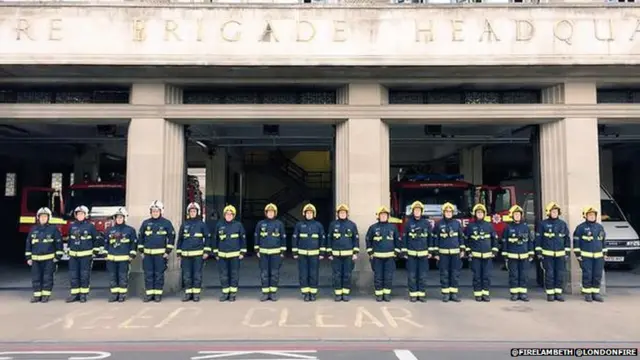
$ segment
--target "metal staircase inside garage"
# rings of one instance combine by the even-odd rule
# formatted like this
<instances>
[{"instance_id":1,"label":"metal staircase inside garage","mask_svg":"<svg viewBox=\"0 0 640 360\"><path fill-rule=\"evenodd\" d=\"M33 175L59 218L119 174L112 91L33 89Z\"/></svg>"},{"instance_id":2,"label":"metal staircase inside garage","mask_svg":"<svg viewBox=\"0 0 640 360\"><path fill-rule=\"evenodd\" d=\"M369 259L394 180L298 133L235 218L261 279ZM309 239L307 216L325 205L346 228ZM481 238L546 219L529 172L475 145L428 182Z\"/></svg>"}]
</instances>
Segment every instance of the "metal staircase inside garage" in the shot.
<instances>
[{"instance_id":1,"label":"metal staircase inside garage","mask_svg":"<svg viewBox=\"0 0 640 360\"><path fill-rule=\"evenodd\" d=\"M326 210L320 212L318 221L323 221L322 217L326 211L327 207L331 205L331 190L332 180L331 173L319 172L308 172L290 159L280 150L270 152L265 156L251 156L245 160L245 167L253 176L258 177L265 174L276 178L285 186L266 199L249 199L244 201L243 207L246 220L255 223L264 217L263 211L266 204L273 203L278 206L280 220L284 222L289 234L297 222L302 218L301 214L295 216L289 213L295 207L304 202L313 202L317 207Z\"/></svg>"}]
</instances>

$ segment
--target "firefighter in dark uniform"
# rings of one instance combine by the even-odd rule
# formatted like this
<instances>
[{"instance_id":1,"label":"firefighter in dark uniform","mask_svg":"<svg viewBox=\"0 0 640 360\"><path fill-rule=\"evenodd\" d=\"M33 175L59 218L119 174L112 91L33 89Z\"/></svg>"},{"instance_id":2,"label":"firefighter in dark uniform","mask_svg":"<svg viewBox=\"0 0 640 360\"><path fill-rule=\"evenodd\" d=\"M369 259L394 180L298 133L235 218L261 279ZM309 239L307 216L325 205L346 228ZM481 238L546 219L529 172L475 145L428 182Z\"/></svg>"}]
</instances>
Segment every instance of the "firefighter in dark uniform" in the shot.
<instances>
[{"instance_id":1,"label":"firefighter in dark uniform","mask_svg":"<svg viewBox=\"0 0 640 360\"><path fill-rule=\"evenodd\" d=\"M111 295L108 302L125 302L128 289L128 281L130 266L130 262L136 257L137 241L136 229L126 224L128 213L125 208L121 207L114 214L115 225L111 227L106 231L104 248L106 253L107 267L110 277L110 289Z\"/></svg>"},{"instance_id":2,"label":"firefighter in dark uniform","mask_svg":"<svg viewBox=\"0 0 640 360\"><path fill-rule=\"evenodd\" d=\"M296 224L292 237L292 247L294 258L298 260L299 278L301 291L304 301L315 301L318 293L319 261L322 260L326 250L324 246L326 242L324 228L321 223L315 220L317 211L314 205L308 204L303 207L302 212L304 219Z\"/></svg>"},{"instance_id":3,"label":"firefighter in dark uniform","mask_svg":"<svg viewBox=\"0 0 640 360\"><path fill-rule=\"evenodd\" d=\"M278 209L275 204L270 203L265 206L264 210L266 218L260 221L256 226L254 236L256 240L255 249L259 258L261 275L262 291L261 301L265 301L269 300L278 301L277 293L279 280L279 273L286 248L286 235L284 225L280 220L276 219Z\"/></svg>"},{"instance_id":4,"label":"firefighter in dark uniform","mask_svg":"<svg viewBox=\"0 0 640 360\"><path fill-rule=\"evenodd\" d=\"M490 284L491 278L492 260L499 252L497 235L491 222L485 221L487 213L486 207L482 204L476 204L472 209L475 219L465 228L466 252L469 257L471 267L473 274L473 289L475 300L489 302L490 300Z\"/></svg>"},{"instance_id":5,"label":"firefighter in dark uniform","mask_svg":"<svg viewBox=\"0 0 640 360\"><path fill-rule=\"evenodd\" d=\"M402 237L402 252L407 258L408 287L409 291L409 298L411 302L426 302L426 281L429 265L431 237L432 226L430 222L423 217L424 205L419 201L415 201L411 205L412 216L407 220Z\"/></svg>"},{"instance_id":6,"label":"firefighter in dark uniform","mask_svg":"<svg viewBox=\"0 0 640 360\"><path fill-rule=\"evenodd\" d=\"M335 301L350 301L351 279L354 263L359 253L359 234L356 224L348 218L349 207L345 204L339 204L336 209L337 219L331 222L326 235L327 241L326 249L328 257L332 264L332 275Z\"/></svg>"},{"instance_id":7,"label":"firefighter in dark uniform","mask_svg":"<svg viewBox=\"0 0 640 360\"><path fill-rule=\"evenodd\" d=\"M238 290L240 263L246 253L246 234L244 226L240 222L235 220L237 212L235 207L231 205L227 205L223 210L223 219L218 221L211 237L213 252L218 261L219 274L222 291L220 301L235 301Z\"/></svg>"},{"instance_id":8,"label":"firefighter in dark uniform","mask_svg":"<svg viewBox=\"0 0 640 360\"><path fill-rule=\"evenodd\" d=\"M390 210L386 206L382 206L376 211L377 222L370 226L365 237L367 249L366 249L372 263L374 274L374 294L378 302L384 301L389 302L391 298L393 275L396 267L395 258L401 255L402 246L400 242L400 236L396 227L394 224L389 223Z\"/></svg>"},{"instance_id":9,"label":"firefighter in dark uniform","mask_svg":"<svg viewBox=\"0 0 640 360\"><path fill-rule=\"evenodd\" d=\"M545 291L547 295L547 301L564 301L563 293L564 281L566 270L566 262L571 249L569 230L567 224L558 217L561 215L561 210L558 204L554 202L550 202L545 207L545 211L547 218L539 223L536 232L536 244L535 251L537 255L541 260L541 264L544 274Z\"/></svg>"},{"instance_id":10,"label":"firefighter in dark uniform","mask_svg":"<svg viewBox=\"0 0 640 360\"><path fill-rule=\"evenodd\" d=\"M511 297L511 301L521 300L527 302L529 301L528 294L528 279L529 263L533 261L534 253L534 244L529 227L523 220L524 211L520 206L514 205L509 210L509 215L513 221L508 223L503 233L502 242L503 242L502 249L509 275L509 284Z\"/></svg>"},{"instance_id":11,"label":"firefighter in dark uniform","mask_svg":"<svg viewBox=\"0 0 640 360\"><path fill-rule=\"evenodd\" d=\"M452 203L448 202L442 205L443 218L436 223L432 231L433 246L432 248L436 254L436 259L439 263L440 279L441 285L442 301L447 302L450 300L456 302L460 302L458 295L459 289L458 287L461 267L465 249L463 229L461 223L452 217L455 207Z\"/></svg>"},{"instance_id":12,"label":"firefighter in dark uniform","mask_svg":"<svg viewBox=\"0 0 640 360\"><path fill-rule=\"evenodd\" d=\"M210 234L208 228L201 215L201 210L199 204L193 202L187 205L187 218L182 224L178 232L178 236L176 254L181 260L182 284L185 290L182 302L192 301L196 302L200 301L200 296L202 289L202 279L204 262L209 256L211 249L206 247L210 244L209 238Z\"/></svg>"},{"instance_id":13,"label":"firefighter in dark uniform","mask_svg":"<svg viewBox=\"0 0 640 360\"><path fill-rule=\"evenodd\" d=\"M86 302L90 289L90 281L92 265L94 257L99 254L103 246L101 234L97 231L95 227L87 218L89 211L86 206L79 206L74 209L74 216L76 220L72 223L69 229L69 238L68 243L70 286L71 284L70 296L67 300L69 303L77 301Z\"/></svg>"},{"instance_id":14,"label":"firefighter in dark uniform","mask_svg":"<svg viewBox=\"0 0 640 360\"><path fill-rule=\"evenodd\" d=\"M142 222L139 233L138 251L142 253L143 267L145 278L145 293L144 302L154 301L161 302L163 293L164 281L164 277L167 266L167 260L175 245L175 230L171 222L167 219L163 217L164 206L161 201L154 200L149 207L151 217Z\"/></svg>"},{"instance_id":15,"label":"firefighter in dark uniform","mask_svg":"<svg viewBox=\"0 0 640 360\"><path fill-rule=\"evenodd\" d=\"M603 302L604 300L600 293L600 288L604 266L604 257L607 251L605 244L606 234L603 226L597 222L597 209L592 206L588 206L583 209L582 214L585 221L577 226L573 234L574 252L580 264L582 271L582 292L587 302Z\"/></svg>"},{"instance_id":16,"label":"firefighter in dark uniform","mask_svg":"<svg viewBox=\"0 0 640 360\"><path fill-rule=\"evenodd\" d=\"M36 214L36 225L33 226L27 236L26 240L25 255L27 263L31 268L32 278L33 296L30 303L42 302L45 303L49 301L52 292L54 280L54 275L57 266L56 263L60 260L63 255L62 237L56 226L49 223L52 213L49 208L43 207L38 210Z\"/></svg>"}]
</instances>

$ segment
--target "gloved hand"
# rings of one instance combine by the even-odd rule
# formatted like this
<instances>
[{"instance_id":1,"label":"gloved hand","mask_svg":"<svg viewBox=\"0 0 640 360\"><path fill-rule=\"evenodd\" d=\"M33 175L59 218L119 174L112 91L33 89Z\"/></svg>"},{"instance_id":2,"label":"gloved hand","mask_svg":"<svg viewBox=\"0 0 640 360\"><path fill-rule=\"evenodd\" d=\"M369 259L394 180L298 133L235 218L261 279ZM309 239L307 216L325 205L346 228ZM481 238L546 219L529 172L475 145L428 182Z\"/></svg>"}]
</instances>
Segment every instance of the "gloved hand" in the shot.
<instances>
[{"instance_id":1,"label":"gloved hand","mask_svg":"<svg viewBox=\"0 0 640 360\"><path fill-rule=\"evenodd\" d=\"M582 257L580 256L576 256L577 261L582 262Z\"/></svg>"},{"instance_id":2,"label":"gloved hand","mask_svg":"<svg viewBox=\"0 0 640 360\"><path fill-rule=\"evenodd\" d=\"M534 256L532 255L531 254L528 258L528 261L531 262L534 260Z\"/></svg>"}]
</instances>

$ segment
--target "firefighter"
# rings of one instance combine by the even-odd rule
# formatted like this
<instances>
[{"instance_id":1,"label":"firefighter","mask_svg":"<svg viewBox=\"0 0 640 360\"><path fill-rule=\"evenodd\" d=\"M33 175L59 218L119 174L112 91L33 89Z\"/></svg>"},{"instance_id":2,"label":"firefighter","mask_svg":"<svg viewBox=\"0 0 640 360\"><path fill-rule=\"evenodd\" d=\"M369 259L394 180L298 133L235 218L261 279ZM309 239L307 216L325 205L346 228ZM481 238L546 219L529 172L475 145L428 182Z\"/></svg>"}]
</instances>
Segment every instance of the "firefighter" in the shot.
<instances>
[{"instance_id":1,"label":"firefighter","mask_svg":"<svg viewBox=\"0 0 640 360\"><path fill-rule=\"evenodd\" d=\"M570 241L569 230L566 223L558 217L561 215L561 207L555 202L550 202L545 207L545 213L547 218L539 223L536 233L536 242L535 251L538 257L541 261L541 265L544 273L544 279L545 291L547 295L547 301L564 301L563 292L564 280L566 269L566 261L571 250L570 245Z\"/></svg>"},{"instance_id":2,"label":"firefighter","mask_svg":"<svg viewBox=\"0 0 640 360\"><path fill-rule=\"evenodd\" d=\"M261 301L278 301L277 293L279 280L279 273L286 248L286 235L284 225L280 220L276 219L278 209L275 204L269 203L264 207L265 218L256 225L254 236L256 240L255 249L259 258L261 276L262 290Z\"/></svg>"},{"instance_id":3,"label":"firefighter","mask_svg":"<svg viewBox=\"0 0 640 360\"><path fill-rule=\"evenodd\" d=\"M453 213L456 206L448 202L442 205L442 210L443 218L437 222L433 229L432 236L433 241L432 248L437 255L435 258L439 263L442 301L447 302L450 300L456 302L460 302L458 295L459 290L458 287L461 267L465 249L463 229L461 223L457 220L453 218Z\"/></svg>"},{"instance_id":4,"label":"firefighter","mask_svg":"<svg viewBox=\"0 0 640 360\"><path fill-rule=\"evenodd\" d=\"M354 267L354 262L357 258L359 253L359 234L356 224L348 218L349 207L345 204L339 204L336 209L337 219L330 223L327 233L327 240L326 250L328 257L332 264L332 273L335 301L349 301L351 289L351 278Z\"/></svg>"},{"instance_id":5,"label":"firefighter","mask_svg":"<svg viewBox=\"0 0 640 360\"><path fill-rule=\"evenodd\" d=\"M42 302L45 303L49 301L52 292L54 280L54 275L57 266L56 263L60 260L63 255L62 237L56 226L49 223L52 213L49 208L43 207L38 210L36 214L36 224L30 230L26 239L25 255L27 263L31 268L32 278L33 296L30 303Z\"/></svg>"},{"instance_id":6,"label":"firefighter","mask_svg":"<svg viewBox=\"0 0 640 360\"><path fill-rule=\"evenodd\" d=\"M474 220L465 228L466 252L469 257L471 267L473 274L473 289L475 300L479 302L490 302L490 285L492 264L492 260L499 252L497 235L491 223L486 221L487 209L483 204L476 204L473 208Z\"/></svg>"},{"instance_id":7,"label":"firefighter","mask_svg":"<svg viewBox=\"0 0 640 360\"><path fill-rule=\"evenodd\" d=\"M113 216L115 224L106 231L104 248L107 256L107 268L110 275L110 289L111 295L108 302L125 302L128 288L128 281L130 266L130 262L136 257L137 239L136 229L126 224L128 213L124 207L120 207Z\"/></svg>"},{"instance_id":8,"label":"firefighter","mask_svg":"<svg viewBox=\"0 0 640 360\"><path fill-rule=\"evenodd\" d=\"M167 260L174 247L176 235L173 225L169 220L163 217L164 205L160 200L155 200L149 205L150 217L142 222L139 233L138 251L142 254L143 268L145 276L145 295L143 299L144 302L154 301L161 302L163 293L164 281L164 276L167 266Z\"/></svg>"},{"instance_id":9,"label":"firefighter","mask_svg":"<svg viewBox=\"0 0 640 360\"><path fill-rule=\"evenodd\" d=\"M75 221L71 223L69 230L69 267L70 283L71 287L70 292L70 296L67 300L68 303L77 301L86 302L90 289L90 279L93 260L95 256L101 252L102 238L96 228L87 218L89 211L87 207L83 205L75 208L74 213Z\"/></svg>"},{"instance_id":10,"label":"firefighter","mask_svg":"<svg viewBox=\"0 0 640 360\"><path fill-rule=\"evenodd\" d=\"M321 223L315 220L317 212L316 207L312 204L308 204L303 207L302 212L304 219L296 224L292 238L292 247L294 258L298 260L299 278L301 291L304 301L315 301L318 293L319 260L322 260L326 250L324 247L325 241L325 232Z\"/></svg>"},{"instance_id":11,"label":"firefighter","mask_svg":"<svg viewBox=\"0 0 640 360\"><path fill-rule=\"evenodd\" d=\"M583 209L582 215L585 221L577 226L573 234L574 252L580 264L582 271L582 292L587 302L603 302L604 300L600 293L600 287L602 276L604 269L604 256L607 251L605 244L606 234L603 226L597 222L597 216L598 212L596 208L592 206L588 206Z\"/></svg>"},{"instance_id":12,"label":"firefighter","mask_svg":"<svg viewBox=\"0 0 640 360\"><path fill-rule=\"evenodd\" d=\"M508 223L503 233L502 239L503 243L502 248L502 252L509 274L510 300L515 301L519 300L528 302L528 279L529 263L533 261L534 251L534 243L528 225L524 222L523 217L524 211L520 206L514 205L509 210L509 215L513 221Z\"/></svg>"},{"instance_id":13,"label":"firefighter","mask_svg":"<svg viewBox=\"0 0 640 360\"><path fill-rule=\"evenodd\" d=\"M400 243L400 237L397 229L394 224L389 223L390 210L386 206L382 206L376 211L377 222L370 226L365 237L368 254L372 263L374 274L374 292L377 302L383 301L388 302L391 300L391 295L393 276L396 267L395 258L401 255L402 246Z\"/></svg>"},{"instance_id":14,"label":"firefighter","mask_svg":"<svg viewBox=\"0 0 640 360\"><path fill-rule=\"evenodd\" d=\"M238 290L240 263L246 252L246 234L244 226L240 222L235 220L237 212L235 207L231 205L227 205L223 210L223 219L218 221L211 237L213 253L218 261L219 275L222 289L221 302L228 301L235 301Z\"/></svg>"},{"instance_id":15,"label":"firefighter","mask_svg":"<svg viewBox=\"0 0 640 360\"><path fill-rule=\"evenodd\" d=\"M190 202L186 208L187 218L182 224L178 232L176 255L181 259L182 284L185 290L182 302L192 301L199 302L202 289L202 277L204 262L209 256L211 251L209 238L210 234L206 224L202 219L200 205L194 202Z\"/></svg>"},{"instance_id":16,"label":"firefighter","mask_svg":"<svg viewBox=\"0 0 640 360\"><path fill-rule=\"evenodd\" d=\"M426 279L429 266L429 258L431 258L430 249L432 227L430 222L423 217L424 206L420 201L416 201L411 204L412 217L410 217L405 227L402 237L402 254L406 256L407 264L409 298L411 302L426 302Z\"/></svg>"}]
</instances>

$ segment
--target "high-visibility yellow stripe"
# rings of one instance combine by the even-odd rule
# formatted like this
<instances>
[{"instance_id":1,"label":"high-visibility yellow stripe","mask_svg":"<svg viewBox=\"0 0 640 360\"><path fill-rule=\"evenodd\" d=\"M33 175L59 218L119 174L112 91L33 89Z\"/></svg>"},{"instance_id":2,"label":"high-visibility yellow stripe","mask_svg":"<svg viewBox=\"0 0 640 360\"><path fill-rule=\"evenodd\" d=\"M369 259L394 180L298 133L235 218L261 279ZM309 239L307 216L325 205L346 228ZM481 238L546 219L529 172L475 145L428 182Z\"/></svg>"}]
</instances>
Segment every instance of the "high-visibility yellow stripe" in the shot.
<instances>
[{"instance_id":1,"label":"high-visibility yellow stripe","mask_svg":"<svg viewBox=\"0 0 640 360\"><path fill-rule=\"evenodd\" d=\"M34 216L21 216L19 219L19 223L22 224L36 224L36 217ZM68 222L61 218L52 217L49 221L50 224L58 225L59 224L65 224Z\"/></svg>"}]
</instances>

